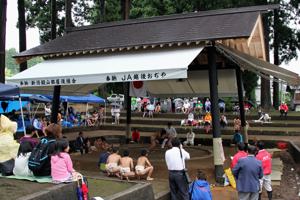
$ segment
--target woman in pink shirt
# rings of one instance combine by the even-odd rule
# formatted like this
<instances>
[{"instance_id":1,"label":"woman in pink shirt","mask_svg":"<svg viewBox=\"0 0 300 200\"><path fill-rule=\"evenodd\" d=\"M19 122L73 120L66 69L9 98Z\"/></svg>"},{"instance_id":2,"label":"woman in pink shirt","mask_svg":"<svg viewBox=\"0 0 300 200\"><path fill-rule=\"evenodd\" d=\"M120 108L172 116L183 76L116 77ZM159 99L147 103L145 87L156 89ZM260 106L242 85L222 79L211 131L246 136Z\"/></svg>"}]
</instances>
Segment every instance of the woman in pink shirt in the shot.
<instances>
[{"instance_id":1,"label":"woman in pink shirt","mask_svg":"<svg viewBox=\"0 0 300 200\"><path fill-rule=\"evenodd\" d=\"M73 168L73 164L69 154L68 155L69 149L69 142L65 139L61 139L56 141L56 145L54 154L52 154L51 159L51 174L53 182L58 183L67 182L71 182L73 177L72 175L75 171Z\"/></svg>"}]
</instances>

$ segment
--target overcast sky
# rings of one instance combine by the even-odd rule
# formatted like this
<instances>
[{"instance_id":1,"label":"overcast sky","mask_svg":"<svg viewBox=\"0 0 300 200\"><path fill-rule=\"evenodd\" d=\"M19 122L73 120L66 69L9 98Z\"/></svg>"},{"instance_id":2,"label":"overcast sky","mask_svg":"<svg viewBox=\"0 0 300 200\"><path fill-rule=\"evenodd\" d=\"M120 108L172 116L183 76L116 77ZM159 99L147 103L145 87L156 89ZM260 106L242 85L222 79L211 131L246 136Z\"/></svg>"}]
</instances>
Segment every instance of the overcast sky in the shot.
<instances>
[{"instance_id":1,"label":"overcast sky","mask_svg":"<svg viewBox=\"0 0 300 200\"><path fill-rule=\"evenodd\" d=\"M18 18L17 0L8 0L7 3L7 17L6 32L7 30L6 39L6 49L12 48L16 48L18 52L19 47L18 40L19 42L18 30L16 27L16 25ZM27 37L27 49L34 47L39 45L39 34L38 29L34 29L30 28L32 29L27 29L26 33ZM298 60L292 60L288 65L282 64L281 67L283 67L287 69L295 72L299 74L300 76L300 52L298 52L299 58Z\"/></svg>"}]
</instances>

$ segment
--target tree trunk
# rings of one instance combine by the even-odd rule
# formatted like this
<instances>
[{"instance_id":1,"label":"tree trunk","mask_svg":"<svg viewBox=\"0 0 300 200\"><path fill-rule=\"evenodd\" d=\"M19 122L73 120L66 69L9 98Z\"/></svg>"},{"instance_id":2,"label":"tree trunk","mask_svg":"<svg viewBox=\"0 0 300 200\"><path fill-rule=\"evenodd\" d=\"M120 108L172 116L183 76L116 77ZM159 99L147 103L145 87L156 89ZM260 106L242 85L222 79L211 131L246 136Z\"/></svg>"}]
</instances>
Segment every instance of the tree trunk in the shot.
<instances>
[{"instance_id":1,"label":"tree trunk","mask_svg":"<svg viewBox=\"0 0 300 200\"><path fill-rule=\"evenodd\" d=\"M6 20L7 4L7 0L0 0L0 32L1 36L0 41L0 82L3 83L5 82L5 50L6 32Z\"/></svg>"},{"instance_id":2,"label":"tree trunk","mask_svg":"<svg viewBox=\"0 0 300 200\"><path fill-rule=\"evenodd\" d=\"M25 51L26 49L26 30L25 13L25 9L24 0L18 0L18 10L19 20L18 18L19 24L19 52ZM27 63L26 61L22 63L21 62L19 70L20 72L26 70L27 68Z\"/></svg>"},{"instance_id":3,"label":"tree trunk","mask_svg":"<svg viewBox=\"0 0 300 200\"><path fill-rule=\"evenodd\" d=\"M121 0L121 11L122 19L126 20L129 19L130 7L131 3L130 0Z\"/></svg>"},{"instance_id":4,"label":"tree trunk","mask_svg":"<svg viewBox=\"0 0 300 200\"><path fill-rule=\"evenodd\" d=\"M56 0L51 0L51 40L55 39L56 37L56 28L57 22L56 24L57 18L57 13L56 4Z\"/></svg>"},{"instance_id":5,"label":"tree trunk","mask_svg":"<svg viewBox=\"0 0 300 200\"><path fill-rule=\"evenodd\" d=\"M72 1L70 0L65 0L65 11L66 15L65 20L65 32L67 33L68 30L66 30L70 27L72 27L72 11L71 13L72 7Z\"/></svg>"},{"instance_id":6,"label":"tree trunk","mask_svg":"<svg viewBox=\"0 0 300 200\"><path fill-rule=\"evenodd\" d=\"M105 0L99 0L99 7L100 11L99 9L100 13L100 22L104 22L105 20Z\"/></svg>"},{"instance_id":7,"label":"tree trunk","mask_svg":"<svg viewBox=\"0 0 300 200\"><path fill-rule=\"evenodd\" d=\"M270 84L270 80L261 77L261 107L266 110L269 110L271 106L271 101ZM265 39L264 37L266 56L266 61L269 61L269 29L267 20L268 20L266 15L264 15L263 18L264 29L264 33Z\"/></svg>"},{"instance_id":8,"label":"tree trunk","mask_svg":"<svg viewBox=\"0 0 300 200\"><path fill-rule=\"evenodd\" d=\"M278 11L276 8L274 11L274 39L273 43L274 49L274 64L276 65L280 65L279 56L279 46L278 32L278 21L279 17L278 15ZM277 81L276 83L277 78L274 77L273 86L273 107L276 109L278 109L279 105L279 85Z\"/></svg>"}]
</instances>

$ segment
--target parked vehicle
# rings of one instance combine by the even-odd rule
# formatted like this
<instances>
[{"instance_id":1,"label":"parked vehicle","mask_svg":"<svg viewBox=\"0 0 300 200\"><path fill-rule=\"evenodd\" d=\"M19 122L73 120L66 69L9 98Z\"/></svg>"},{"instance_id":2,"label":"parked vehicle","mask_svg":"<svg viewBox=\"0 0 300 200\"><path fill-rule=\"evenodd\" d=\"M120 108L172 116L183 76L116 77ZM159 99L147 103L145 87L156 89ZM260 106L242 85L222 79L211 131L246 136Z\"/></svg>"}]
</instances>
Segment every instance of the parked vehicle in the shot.
<instances>
[{"instance_id":1,"label":"parked vehicle","mask_svg":"<svg viewBox=\"0 0 300 200\"><path fill-rule=\"evenodd\" d=\"M122 94L111 94L108 98L107 96L107 100L110 102L124 102L124 95Z\"/></svg>"},{"instance_id":2,"label":"parked vehicle","mask_svg":"<svg viewBox=\"0 0 300 200\"><path fill-rule=\"evenodd\" d=\"M294 94L294 97L292 102L294 110L296 111L300 111L300 90L296 90Z\"/></svg>"}]
</instances>

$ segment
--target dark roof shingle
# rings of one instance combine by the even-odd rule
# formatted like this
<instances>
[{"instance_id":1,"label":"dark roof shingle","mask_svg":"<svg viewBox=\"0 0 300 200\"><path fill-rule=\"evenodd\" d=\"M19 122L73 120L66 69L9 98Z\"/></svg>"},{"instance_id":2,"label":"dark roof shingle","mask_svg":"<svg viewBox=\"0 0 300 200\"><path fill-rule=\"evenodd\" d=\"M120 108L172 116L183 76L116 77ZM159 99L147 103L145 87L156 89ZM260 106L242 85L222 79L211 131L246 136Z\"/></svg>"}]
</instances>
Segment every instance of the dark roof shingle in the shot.
<instances>
[{"instance_id":1,"label":"dark roof shingle","mask_svg":"<svg viewBox=\"0 0 300 200\"><path fill-rule=\"evenodd\" d=\"M98 50L147 45L163 44L183 42L205 41L210 40L249 37L260 12L270 9L270 6L255 6L251 7L219 10L185 14L156 17L145 19L139 19L116 22L107 23L70 29L69 33L54 40L20 53L14 57L43 56L53 54L59 54L73 52L80 52L85 51Z\"/></svg>"}]
</instances>

